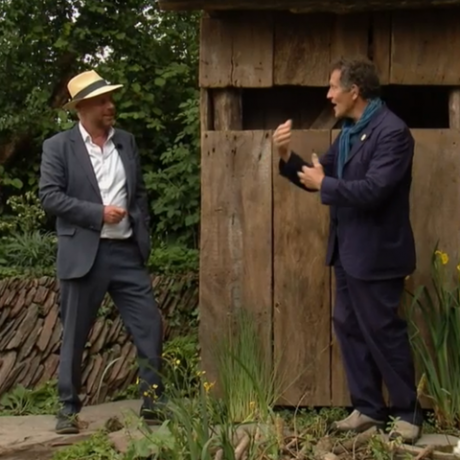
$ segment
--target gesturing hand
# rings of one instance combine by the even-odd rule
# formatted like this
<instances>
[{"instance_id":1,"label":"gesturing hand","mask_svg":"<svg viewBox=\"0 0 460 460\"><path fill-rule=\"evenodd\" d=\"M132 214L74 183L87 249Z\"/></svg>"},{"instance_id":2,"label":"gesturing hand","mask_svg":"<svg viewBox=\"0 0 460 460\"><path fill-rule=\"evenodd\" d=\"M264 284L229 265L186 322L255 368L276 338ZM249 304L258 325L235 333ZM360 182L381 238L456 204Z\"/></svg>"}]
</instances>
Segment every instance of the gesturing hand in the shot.
<instances>
[{"instance_id":1,"label":"gesturing hand","mask_svg":"<svg viewBox=\"0 0 460 460\"><path fill-rule=\"evenodd\" d=\"M321 186L322 181L325 176L323 168L319 161L317 156L314 152L312 155L312 167L304 166L301 172L297 172L301 183L307 188L313 190L319 190Z\"/></svg>"},{"instance_id":2,"label":"gesturing hand","mask_svg":"<svg viewBox=\"0 0 460 460\"><path fill-rule=\"evenodd\" d=\"M114 224L118 223L123 219L126 214L126 211L120 207L114 206L108 205L110 206L104 206L104 222L110 224Z\"/></svg>"},{"instance_id":3,"label":"gesturing hand","mask_svg":"<svg viewBox=\"0 0 460 460\"><path fill-rule=\"evenodd\" d=\"M273 141L276 148L277 148L278 154L284 161L288 161L290 154L291 131L292 127L292 120L287 120L286 122L278 126L273 135Z\"/></svg>"}]
</instances>

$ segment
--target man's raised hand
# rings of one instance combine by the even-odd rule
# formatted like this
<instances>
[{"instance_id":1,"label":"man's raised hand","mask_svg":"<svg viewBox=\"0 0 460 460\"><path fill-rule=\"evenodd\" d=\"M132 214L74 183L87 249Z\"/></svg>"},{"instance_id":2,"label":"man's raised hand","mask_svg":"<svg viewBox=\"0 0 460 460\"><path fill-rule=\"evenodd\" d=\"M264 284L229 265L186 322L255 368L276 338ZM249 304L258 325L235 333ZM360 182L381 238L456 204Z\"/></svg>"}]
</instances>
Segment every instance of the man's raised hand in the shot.
<instances>
[{"instance_id":1,"label":"man's raised hand","mask_svg":"<svg viewBox=\"0 0 460 460\"><path fill-rule=\"evenodd\" d=\"M278 126L273 135L273 141L276 148L277 148L278 154L284 161L288 161L291 153L290 147L292 128L292 120L287 120L286 122Z\"/></svg>"}]
</instances>

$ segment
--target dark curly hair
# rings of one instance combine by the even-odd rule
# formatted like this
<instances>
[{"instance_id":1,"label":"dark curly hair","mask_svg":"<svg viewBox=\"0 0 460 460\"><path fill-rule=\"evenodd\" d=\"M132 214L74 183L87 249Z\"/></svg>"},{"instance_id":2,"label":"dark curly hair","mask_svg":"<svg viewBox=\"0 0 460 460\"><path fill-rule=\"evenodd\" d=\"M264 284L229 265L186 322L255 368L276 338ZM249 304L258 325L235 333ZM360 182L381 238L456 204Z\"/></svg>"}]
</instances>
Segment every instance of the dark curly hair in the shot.
<instances>
[{"instance_id":1,"label":"dark curly hair","mask_svg":"<svg viewBox=\"0 0 460 460\"><path fill-rule=\"evenodd\" d=\"M354 84L358 87L360 96L366 100L380 97L381 91L380 81L376 67L371 61L365 58L341 58L332 65L331 72L335 70L341 70L340 84L346 90L350 90Z\"/></svg>"}]
</instances>

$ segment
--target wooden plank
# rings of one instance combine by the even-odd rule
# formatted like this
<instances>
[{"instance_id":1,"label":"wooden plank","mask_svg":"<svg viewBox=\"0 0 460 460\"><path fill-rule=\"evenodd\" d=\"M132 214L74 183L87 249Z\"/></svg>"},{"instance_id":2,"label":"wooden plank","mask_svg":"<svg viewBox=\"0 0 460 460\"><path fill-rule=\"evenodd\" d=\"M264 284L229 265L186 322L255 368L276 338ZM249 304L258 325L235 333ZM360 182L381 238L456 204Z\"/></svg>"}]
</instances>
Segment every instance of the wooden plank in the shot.
<instances>
[{"instance_id":1,"label":"wooden plank","mask_svg":"<svg viewBox=\"0 0 460 460\"><path fill-rule=\"evenodd\" d=\"M331 105L330 101L327 101L323 109L317 118L313 122L310 127L310 129L327 129L332 130L336 126L339 121L335 116L332 105Z\"/></svg>"},{"instance_id":2,"label":"wooden plank","mask_svg":"<svg viewBox=\"0 0 460 460\"><path fill-rule=\"evenodd\" d=\"M438 238L440 249L449 254L453 269L459 261L460 234L457 230L460 226L460 215L457 211L460 207L460 156L458 150L460 143L460 133L456 130L412 130L416 143L416 150L413 169L413 182L411 194L411 217L416 244L417 254L417 269L412 278L415 285L430 283L430 268L431 256ZM435 189L436 193L429 193Z\"/></svg>"},{"instance_id":3,"label":"wooden plank","mask_svg":"<svg viewBox=\"0 0 460 460\"><path fill-rule=\"evenodd\" d=\"M449 96L449 127L452 129L460 129L460 88L455 88L450 91Z\"/></svg>"},{"instance_id":4,"label":"wooden plank","mask_svg":"<svg viewBox=\"0 0 460 460\"><path fill-rule=\"evenodd\" d=\"M347 381L341 354L340 348L334 329L332 321L331 321L332 337L331 360L331 392L332 406L343 407L349 407L351 403ZM336 288L334 271L332 268L331 273L331 319L333 315L333 311L335 307L336 297ZM341 131L337 129L331 131L331 145L335 140Z\"/></svg>"},{"instance_id":5,"label":"wooden plank","mask_svg":"<svg viewBox=\"0 0 460 460\"><path fill-rule=\"evenodd\" d=\"M332 321L331 322L331 326L332 330L331 334L332 338L331 345L331 406L336 407L350 407L351 403L349 391L344 367L340 347L334 329ZM331 320L335 306L336 296L336 285L334 271L335 270L331 269Z\"/></svg>"},{"instance_id":6,"label":"wooden plank","mask_svg":"<svg viewBox=\"0 0 460 460\"><path fill-rule=\"evenodd\" d=\"M212 98L210 94L210 90L201 87L200 92L200 131L202 132L212 130L214 129L213 126Z\"/></svg>"},{"instance_id":7,"label":"wooden plank","mask_svg":"<svg viewBox=\"0 0 460 460\"><path fill-rule=\"evenodd\" d=\"M232 85L236 87L254 88L269 87L273 86L273 50L274 30L273 17L268 14L259 14L257 16L247 15L242 16L232 23L233 45L233 54Z\"/></svg>"},{"instance_id":8,"label":"wooden plank","mask_svg":"<svg viewBox=\"0 0 460 460\"><path fill-rule=\"evenodd\" d=\"M327 86L329 80L331 28L333 19L328 15L284 15L277 18L275 25L274 64L274 85L321 86Z\"/></svg>"},{"instance_id":9,"label":"wooden plank","mask_svg":"<svg viewBox=\"0 0 460 460\"><path fill-rule=\"evenodd\" d=\"M386 86L389 82L390 78L391 40L391 14L387 12L382 12L380 13L374 13L372 18L373 30L372 59L378 70L381 84Z\"/></svg>"},{"instance_id":10,"label":"wooden plank","mask_svg":"<svg viewBox=\"0 0 460 460\"><path fill-rule=\"evenodd\" d=\"M390 84L421 85L460 85L460 62L458 58L460 54L460 22L458 18L458 13L448 10L423 10L412 12L408 11L394 12L392 18L392 31Z\"/></svg>"},{"instance_id":11,"label":"wooden plank","mask_svg":"<svg viewBox=\"0 0 460 460\"><path fill-rule=\"evenodd\" d=\"M330 406L330 269L325 266L325 257L329 220L328 208L320 203L318 194L306 192L296 187L278 174L278 159L274 152L273 184L274 206L274 345L274 364L284 382L278 404L298 406ZM312 150L322 154L330 146L330 131L326 130L316 131L293 131L292 148L306 159L310 161Z\"/></svg>"},{"instance_id":12,"label":"wooden plank","mask_svg":"<svg viewBox=\"0 0 460 460\"><path fill-rule=\"evenodd\" d=\"M413 170L413 182L411 196L411 219L416 243L417 259L417 269L407 283L408 289L412 291L420 285L431 286L431 257L437 241L439 240L439 249L448 253L450 260L449 265L452 275L456 276L456 266L459 260L460 236L458 229L460 225L460 216L458 212L460 204L460 157L458 153L458 145L460 145L460 134L458 130L412 130L416 143L416 149ZM429 408L431 404L425 397L421 402L425 408ZM420 321L419 326L426 334L426 329ZM422 375L418 370L417 379ZM435 189L436 193L429 193Z\"/></svg>"},{"instance_id":13,"label":"wooden plank","mask_svg":"<svg viewBox=\"0 0 460 460\"><path fill-rule=\"evenodd\" d=\"M248 308L255 315L266 353L267 359L271 361L272 333L272 206L271 131L240 131L226 132L212 131L203 133L202 143L201 184L202 182L200 261L200 320L199 333L203 365L211 382L218 378L214 353L216 342L227 331L228 322L235 308Z\"/></svg>"},{"instance_id":14,"label":"wooden plank","mask_svg":"<svg viewBox=\"0 0 460 460\"><path fill-rule=\"evenodd\" d=\"M231 86L232 78L232 25L227 21L215 18L202 17L200 27L200 52L199 75L199 83L201 87L222 87Z\"/></svg>"},{"instance_id":15,"label":"wooden plank","mask_svg":"<svg viewBox=\"0 0 460 460\"><path fill-rule=\"evenodd\" d=\"M225 1L219 0L159 0L160 9L169 11L192 10L219 10L223 11L234 10L287 10L294 9L300 12L309 12L316 11L338 13L347 13L357 11L367 11L400 9L428 7L437 7L460 4L459 0L412 0L408 1L394 0L359 0L350 1L346 0L229 0Z\"/></svg>"},{"instance_id":16,"label":"wooden plank","mask_svg":"<svg viewBox=\"0 0 460 460\"><path fill-rule=\"evenodd\" d=\"M369 16L366 12L361 14L345 15L336 15L333 27L331 41L331 62L333 63L342 57L368 57L369 27Z\"/></svg>"},{"instance_id":17,"label":"wooden plank","mask_svg":"<svg viewBox=\"0 0 460 460\"><path fill-rule=\"evenodd\" d=\"M273 83L273 19L270 13L255 15L248 14L243 16L237 14L221 17L201 17L200 42L200 64L199 81L201 87L216 88L222 88L230 86L250 88L271 87Z\"/></svg>"},{"instance_id":18,"label":"wooden plank","mask_svg":"<svg viewBox=\"0 0 460 460\"><path fill-rule=\"evenodd\" d=\"M227 88L223 89L217 89L213 90L213 104L214 124L214 128L216 131L243 130L242 98L241 91L233 88Z\"/></svg>"}]
</instances>

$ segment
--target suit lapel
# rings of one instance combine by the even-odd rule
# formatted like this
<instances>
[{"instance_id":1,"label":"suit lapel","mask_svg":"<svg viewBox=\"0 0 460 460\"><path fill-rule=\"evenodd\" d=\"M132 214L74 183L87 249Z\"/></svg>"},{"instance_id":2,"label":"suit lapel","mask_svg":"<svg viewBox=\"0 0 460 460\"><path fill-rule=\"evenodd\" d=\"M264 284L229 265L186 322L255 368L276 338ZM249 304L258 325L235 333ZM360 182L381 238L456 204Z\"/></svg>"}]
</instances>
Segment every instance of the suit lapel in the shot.
<instances>
[{"instance_id":1,"label":"suit lapel","mask_svg":"<svg viewBox=\"0 0 460 460\"><path fill-rule=\"evenodd\" d=\"M124 167L126 176L127 186L128 200L130 200L133 195L134 189L134 173L133 166L130 154L129 155L130 146L126 143L118 130L115 131L113 138L113 142L117 150Z\"/></svg>"},{"instance_id":2,"label":"suit lapel","mask_svg":"<svg viewBox=\"0 0 460 460\"><path fill-rule=\"evenodd\" d=\"M357 154L368 140L372 133L372 132L379 123L386 113L385 106L378 111L365 129L361 132L356 140L353 145L351 149L347 159L344 164L344 166Z\"/></svg>"},{"instance_id":3,"label":"suit lapel","mask_svg":"<svg viewBox=\"0 0 460 460\"><path fill-rule=\"evenodd\" d=\"M89 155L82 136L80 132L77 124L71 131L71 141L72 139L74 153L81 165L86 174L89 181L102 203L102 199L99 187Z\"/></svg>"}]
</instances>

